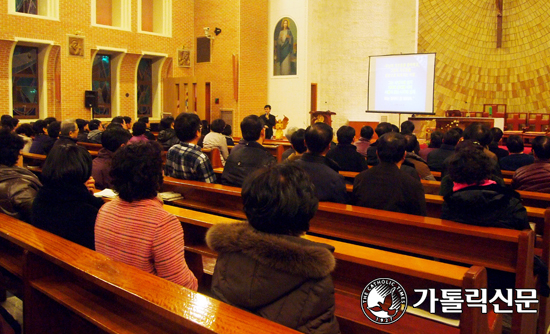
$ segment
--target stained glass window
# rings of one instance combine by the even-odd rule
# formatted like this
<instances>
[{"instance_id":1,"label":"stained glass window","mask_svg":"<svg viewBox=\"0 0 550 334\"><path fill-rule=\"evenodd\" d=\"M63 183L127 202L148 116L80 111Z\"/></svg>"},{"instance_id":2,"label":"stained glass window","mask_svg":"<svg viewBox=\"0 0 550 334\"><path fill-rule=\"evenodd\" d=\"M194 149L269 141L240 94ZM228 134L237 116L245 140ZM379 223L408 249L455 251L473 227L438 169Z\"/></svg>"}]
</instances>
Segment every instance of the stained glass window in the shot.
<instances>
[{"instance_id":1,"label":"stained glass window","mask_svg":"<svg viewBox=\"0 0 550 334\"><path fill-rule=\"evenodd\" d=\"M109 55L97 54L94 59L92 70L92 90L98 91L99 95L98 107L93 109L94 118L111 118L111 56Z\"/></svg>"},{"instance_id":2,"label":"stained glass window","mask_svg":"<svg viewBox=\"0 0 550 334\"><path fill-rule=\"evenodd\" d=\"M39 119L39 99L38 56L38 48L34 47L16 46L14 50L12 65L13 113L14 117L21 119Z\"/></svg>"},{"instance_id":3,"label":"stained glass window","mask_svg":"<svg viewBox=\"0 0 550 334\"><path fill-rule=\"evenodd\" d=\"M138 113L138 117L152 117L152 60L148 59L142 58L138 66L137 83L137 91Z\"/></svg>"},{"instance_id":4,"label":"stained glass window","mask_svg":"<svg viewBox=\"0 0 550 334\"><path fill-rule=\"evenodd\" d=\"M37 15L38 13L38 9L37 4L38 0L17 0L15 1L16 7L16 12Z\"/></svg>"}]
</instances>

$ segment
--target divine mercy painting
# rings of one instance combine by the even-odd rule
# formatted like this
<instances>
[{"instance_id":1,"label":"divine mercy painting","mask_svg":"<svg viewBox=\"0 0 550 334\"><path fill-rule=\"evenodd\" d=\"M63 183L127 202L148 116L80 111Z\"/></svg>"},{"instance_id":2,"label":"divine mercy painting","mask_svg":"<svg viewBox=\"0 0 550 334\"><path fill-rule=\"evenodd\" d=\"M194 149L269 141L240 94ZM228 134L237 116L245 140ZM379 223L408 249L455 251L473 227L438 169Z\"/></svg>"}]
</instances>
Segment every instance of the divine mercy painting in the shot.
<instances>
[{"instance_id":1,"label":"divine mercy painting","mask_svg":"<svg viewBox=\"0 0 550 334\"><path fill-rule=\"evenodd\" d=\"M274 35L274 59L273 66L274 76L297 75L297 46L296 42L297 38L297 28L295 22L291 19L287 17L283 17L275 26Z\"/></svg>"}]
</instances>

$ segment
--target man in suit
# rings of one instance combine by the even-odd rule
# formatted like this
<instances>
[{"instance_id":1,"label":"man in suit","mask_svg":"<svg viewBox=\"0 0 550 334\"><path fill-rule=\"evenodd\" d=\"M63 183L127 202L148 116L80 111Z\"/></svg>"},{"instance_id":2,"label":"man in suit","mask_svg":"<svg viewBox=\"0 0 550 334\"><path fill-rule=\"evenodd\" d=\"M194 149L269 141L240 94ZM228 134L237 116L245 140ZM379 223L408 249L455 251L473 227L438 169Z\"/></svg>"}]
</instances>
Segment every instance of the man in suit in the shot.
<instances>
[{"instance_id":1,"label":"man in suit","mask_svg":"<svg viewBox=\"0 0 550 334\"><path fill-rule=\"evenodd\" d=\"M264 109L265 114L259 117L264 124L265 130L265 138L268 139L272 139L273 135L273 128L276 124L276 117L270 114L271 109L271 105L266 105L265 104Z\"/></svg>"}]
</instances>

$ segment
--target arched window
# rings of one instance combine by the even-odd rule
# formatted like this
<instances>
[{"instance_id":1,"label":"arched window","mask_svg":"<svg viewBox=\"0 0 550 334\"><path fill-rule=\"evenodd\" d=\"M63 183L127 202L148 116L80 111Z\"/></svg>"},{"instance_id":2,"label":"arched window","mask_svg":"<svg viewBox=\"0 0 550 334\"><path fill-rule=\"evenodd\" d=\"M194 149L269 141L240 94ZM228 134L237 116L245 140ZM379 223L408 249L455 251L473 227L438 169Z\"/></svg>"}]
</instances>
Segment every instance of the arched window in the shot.
<instances>
[{"instance_id":1,"label":"arched window","mask_svg":"<svg viewBox=\"0 0 550 334\"><path fill-rule=\"evenodd\" d=\"M38 47L22 46L19 45L15 47L12 60L12 78L13 116L20 119L39 119L39 98Z\"/></svg>"},{"instance_id":2,"label":"arched window","mask_svg":"<svg viewBox=\"0 0 550 334\"><path fill-rule=\"evenodd\" d=\"M97 54L94 58L92 69L92 90L97 91L99 96L98 107L93 109L94 118L110 118L112 109L111 106L111 55L103 54Z\"/></svg>"}]
</instances>

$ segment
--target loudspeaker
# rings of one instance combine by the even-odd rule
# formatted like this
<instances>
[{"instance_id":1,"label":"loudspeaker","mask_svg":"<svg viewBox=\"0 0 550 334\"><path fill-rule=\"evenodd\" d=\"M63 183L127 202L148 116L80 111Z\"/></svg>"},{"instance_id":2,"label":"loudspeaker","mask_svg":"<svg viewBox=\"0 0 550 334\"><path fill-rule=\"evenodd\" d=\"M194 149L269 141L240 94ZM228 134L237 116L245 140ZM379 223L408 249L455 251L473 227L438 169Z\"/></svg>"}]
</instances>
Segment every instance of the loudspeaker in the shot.
<instances>
[{"instance_id":1,"label":"loudspeaker","mask_svg":"<svg viewBox=\"0 0 550 334\"><path fill-rule=\"evenodd\" d=\"M98 91L88 90L90 91L85 91L85 107L88 108L97 108L98 106L98 102L99 98Z\"/></svg>"}]
</instances>

